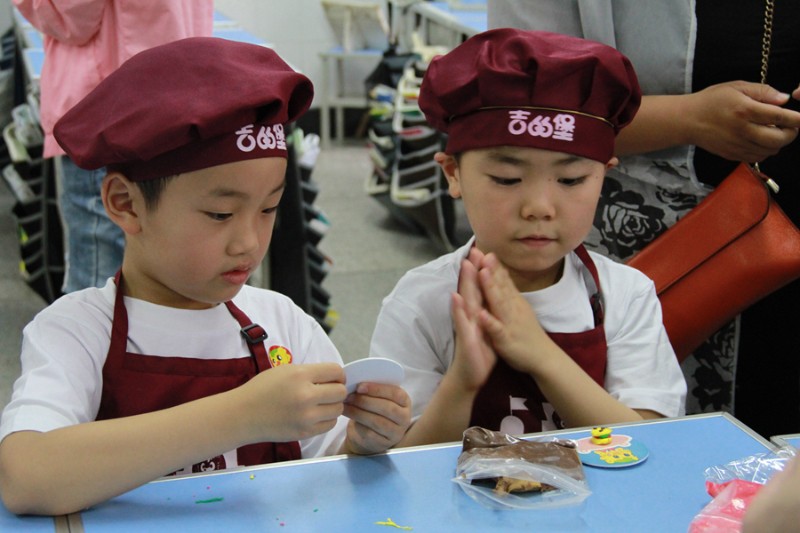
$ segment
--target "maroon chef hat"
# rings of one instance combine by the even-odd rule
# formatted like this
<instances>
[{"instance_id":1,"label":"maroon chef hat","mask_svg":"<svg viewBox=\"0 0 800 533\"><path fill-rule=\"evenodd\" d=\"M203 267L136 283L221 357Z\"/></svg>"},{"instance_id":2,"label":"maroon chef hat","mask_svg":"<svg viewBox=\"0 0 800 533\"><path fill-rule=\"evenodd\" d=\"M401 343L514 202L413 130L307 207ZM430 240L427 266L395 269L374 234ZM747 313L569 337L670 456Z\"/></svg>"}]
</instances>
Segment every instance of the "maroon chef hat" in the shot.
<instances>
[{"instance_id":1,"label":"maroon chef hat","mask_svg":"<svg viewBox=\"0 0 800 533\"><path fill-rule=\"evenodd\" d=\"M288 157L283 125L293 121L307 110L313 97L313 87L309 79L293 70L271 48L212 37L197 37L180 40L146 50L132 57L104 80L55 124L54 135L69 157L80 167L90 169L104 167L122 172L136 182L242 160L266 157Z\"/></svg>"},{"instance_id":2,"label":"maroon chef hat","mask_svg":"<svg viewBox=\"0 0 800 533\"><path fill-rule=\"evenodd\" d=\"M419 98L419 106L432 126L448 134L447 152L453 154L467 150L504 145L539 148L577 155L606 163L613 155L615 135L632 120L640 104L641 93L637 78L629 60L615 49L600 43L554 33L501 28L484 32L470 38L447 54L432 60L422 81Z\"/></svg>"}]
</instances>

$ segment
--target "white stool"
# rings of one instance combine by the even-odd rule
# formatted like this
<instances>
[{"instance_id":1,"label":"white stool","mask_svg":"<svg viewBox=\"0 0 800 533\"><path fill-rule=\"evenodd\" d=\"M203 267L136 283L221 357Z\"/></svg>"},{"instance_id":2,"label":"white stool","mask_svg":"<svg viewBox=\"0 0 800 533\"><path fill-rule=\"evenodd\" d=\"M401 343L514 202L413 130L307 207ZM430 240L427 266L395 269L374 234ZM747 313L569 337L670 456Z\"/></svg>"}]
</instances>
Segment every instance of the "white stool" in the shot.
<instances>
[{"instance_id":1,"label":"white stool","mask_svg":"<svg viewBox=\"0 0 800 533\"><path fill-rule=\"evenodd\" d=\"M340 45L320 54L323 64L320 114L321 146L327 149L330 145L330 109L334 109L335 116L336 140L340 142L344 139L344 108L364 108L368 106L366 93L359 95L349 95L345 93L344 72L344 61L356 60L365 62L369 61L372 65L366 65L371 69L377 66L383 55L384 50L374 49L365 49L345 51Z\"/></svg>"},{"instance_id":2,"label":"white stool","mask_svg":"<svg viewBox=\"0 0 800 533\"><path fill-rule=\"evenodd\" d=\"M360 94L347 93L345 74L345 62L360 62L359 67L368 68L367 73L371 71L379 62L388 46L388 38L390 30L382 2L367 0L320 0L326 16L337 40L341 44L319 54L322 60L321 118L320 123L322 148L330 147L330 109L334 108L336 123L336 140L341 141L344 137L344 108L367 108L367 98L362 84Z\"/></svg>"}]
</instances>

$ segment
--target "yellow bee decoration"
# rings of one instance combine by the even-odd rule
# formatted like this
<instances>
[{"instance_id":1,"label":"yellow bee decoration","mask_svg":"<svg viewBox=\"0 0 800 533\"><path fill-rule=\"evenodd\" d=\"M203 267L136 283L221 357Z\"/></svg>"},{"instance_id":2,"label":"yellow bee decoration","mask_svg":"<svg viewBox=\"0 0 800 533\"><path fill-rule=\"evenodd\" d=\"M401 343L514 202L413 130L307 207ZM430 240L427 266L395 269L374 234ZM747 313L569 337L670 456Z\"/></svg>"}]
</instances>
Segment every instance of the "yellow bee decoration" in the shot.
<instances>
[{"instance_id":1,"label":"yellow bee decoration","mask_svg":"<svg viewBox=\"0 0 800 533\"><path fill-rule=\"evenodd\" d=\"M605 445L611 443L612 437L612 429L605 427L596 427L591 430L591 440L592 444L599 445Z\"/></svg>"}]
</instances>

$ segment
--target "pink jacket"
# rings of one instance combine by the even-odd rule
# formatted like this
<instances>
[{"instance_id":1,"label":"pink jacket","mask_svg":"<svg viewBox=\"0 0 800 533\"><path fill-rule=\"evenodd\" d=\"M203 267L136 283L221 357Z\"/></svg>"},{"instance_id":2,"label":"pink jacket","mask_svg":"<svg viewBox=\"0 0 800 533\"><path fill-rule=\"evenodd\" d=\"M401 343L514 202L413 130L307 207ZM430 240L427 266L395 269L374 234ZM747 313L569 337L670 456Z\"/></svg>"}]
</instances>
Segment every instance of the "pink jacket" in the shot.
<instances>
[{"instance_id":1,"label":"pink jacket","mask_svg":"<svg viewBox=\"0 0 800 533\"><path fill-rule=\"evenodd\" d=\"M213 28L213 0L12 0L23 16L44 35L45 59L40 81L40 111L42 127L45 133L44 156L50 157L64 153L52 135L53 126L58 119L101 81L131 56L145 49L174 40L194 36L210 36Z\"/></svg>"}]
</instances>

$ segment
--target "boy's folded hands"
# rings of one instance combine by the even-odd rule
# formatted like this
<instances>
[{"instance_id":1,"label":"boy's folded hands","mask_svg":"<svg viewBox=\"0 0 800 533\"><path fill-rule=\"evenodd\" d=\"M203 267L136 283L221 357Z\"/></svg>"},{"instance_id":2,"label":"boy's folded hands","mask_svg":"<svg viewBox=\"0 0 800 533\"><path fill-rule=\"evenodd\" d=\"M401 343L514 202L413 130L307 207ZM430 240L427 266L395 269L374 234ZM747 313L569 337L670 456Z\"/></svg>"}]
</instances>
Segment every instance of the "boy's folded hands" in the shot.
<instances>
[{"instance_id":1,"label":"boy's folded hands","mask_svg":"<svg viewBox=\"0 0 800 533\"><path fill-rule=\"evenodd\" d=\"M453 364L448 373L457 379L460 386L470 391L476 392L484 385L496 364L497 358L490 339L481 327L481 315L485 313L483 297L478 281L478 273L482 254L475 248L463 262L458 283L458 292L452 295L452 311L455 333L455 351Z\"/></svg>"},{"instance_id":2,"label":"boy's folded hands","mask_svg":"<svg viewBox=\"0 0 800 533\"><path fill-rule=\"evenodd\" d=\"M498 354L514 369L534 376L538 375L541 366L547 362L547 357L555 350L561 352L542 327L533 309L516 287L509 274L494 254L487 254L483 260L479 276L480 286L485 299L487 312L483 314L481 325L491 339Z\"/></svg>"},{"instance_id":3,"label":"boy's folded hands","mask_svg":"<svg viewBox=\"0 0 800 533\"><path fill-rule=\"evenodd\" d=\"M459 325L460 305L454 305L453 314L456 327L457 351L460 337L464 343L471 338L480 339L480 342L471 342L472 349L490 350L516 370L535 376L550 350L546 349L556 346L541 326L534 311L516 287L509 274L494 254L484 254L474 247L462 265L458 298L464 302L464 310L467 320ZM467 330L467 324L478 330ZM488 378L490 367L481 384Z\"/></svg>"}]
</instances>

